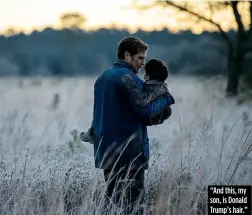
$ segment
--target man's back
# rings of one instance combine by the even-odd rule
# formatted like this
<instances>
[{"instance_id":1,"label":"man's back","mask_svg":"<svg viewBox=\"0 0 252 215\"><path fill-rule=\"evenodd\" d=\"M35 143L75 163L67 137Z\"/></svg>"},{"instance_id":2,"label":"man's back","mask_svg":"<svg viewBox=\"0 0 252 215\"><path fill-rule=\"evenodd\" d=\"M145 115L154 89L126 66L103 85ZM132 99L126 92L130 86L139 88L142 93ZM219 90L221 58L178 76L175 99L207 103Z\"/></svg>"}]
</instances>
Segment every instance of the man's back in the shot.
<instances>
[{"instance_id":1,"label":"man's back","mask_svg":"<svg viewBox=\"0 0 252 215\"><path fill-rule=\"evenodd\" d=\"M112 68L105 71L97 80L95 84L94 94L95 94L93 123L95 138L95 155L96 167L107 169L112 169L116 161L118 167L128 165L132 162L137 166L147 163L149 157L147 131L146 126L141 123L141 119L136 115L129 99L129 93L121 80L124 75L129 74L137 80L139 87L143 87L143 83L130 69L127 64L119 63L115 63Z\"/></svg>"}]
</instances>

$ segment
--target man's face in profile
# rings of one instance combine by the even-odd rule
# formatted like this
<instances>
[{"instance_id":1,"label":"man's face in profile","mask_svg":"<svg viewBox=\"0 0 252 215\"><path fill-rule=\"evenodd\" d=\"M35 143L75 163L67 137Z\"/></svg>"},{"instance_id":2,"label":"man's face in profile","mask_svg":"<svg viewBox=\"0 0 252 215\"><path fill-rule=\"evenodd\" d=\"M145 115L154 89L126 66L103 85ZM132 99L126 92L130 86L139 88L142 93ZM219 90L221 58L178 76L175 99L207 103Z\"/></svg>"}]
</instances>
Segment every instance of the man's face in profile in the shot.
<instances>
[{"instance_id":1,"label":"man's face in profile","mask_svg":"<svg viewBox=\"0 0 252 215\"><path fill-rule=\"evenodd\" d=\"M147 57L147 51L144 51L140 52L132 56L127 52L125 54L125 60L134 67L135 71L138 73L143 66L144 66L146 57Z\"/></svg>"}]
</instances>

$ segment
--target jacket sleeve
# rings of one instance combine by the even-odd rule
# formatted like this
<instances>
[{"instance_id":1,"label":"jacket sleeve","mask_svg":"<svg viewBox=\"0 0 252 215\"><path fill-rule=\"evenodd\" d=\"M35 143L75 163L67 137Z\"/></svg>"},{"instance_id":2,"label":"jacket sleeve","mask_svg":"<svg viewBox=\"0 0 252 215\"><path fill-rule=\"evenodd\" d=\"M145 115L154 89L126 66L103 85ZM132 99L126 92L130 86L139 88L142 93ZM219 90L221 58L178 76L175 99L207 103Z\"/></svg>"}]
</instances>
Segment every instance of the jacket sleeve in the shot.
<instances>
[{"instance_id":1,"label":"jacket sleeve","mask_svg":"<svg viewBox=\"0 0 252 215\"><path fill-rule=\"evenodd\" d=\"M155 116L145 121L147 122L145 124L148 126L156 125L161 124L171 116L172 112L171 107L166 107L168 108L165 108L162 112Z\"/></svg>"},{"instance_id":2,"label":"jacket sleeve","mask_svg":"<svg viewBox=\"0 0 252 215\"><path fill-rule=\"evenodd\" d=\"M122 78L123 85L124 84L128 91L128 98L133 109L137 116L142 120L145 125L149 120L150 119L159 114L166 108L173 104L174 104L174 99L170 93L168 92L161 94L163 95L158 95L153 99L149 99L146 93L137 83L137 81L129 75L127 75Z\"/></svg>"},{"instance_id":3,"label":"jacket sleeve","mask_svg":"<svg viewBox=\"0 0 252 215\"><path fill-rule=\"evenodd\" d=\"M160 96L163 95L168 92L168 89L166 89L163 87L161 87L156 89L151 93L150 93L145 90L140 88L137 83L136 81L131 75L127 74L122 77L122 81L123 83L131 94L134 101L138 106L143 107L153 101Z\"/></svg>"}]
</instances>

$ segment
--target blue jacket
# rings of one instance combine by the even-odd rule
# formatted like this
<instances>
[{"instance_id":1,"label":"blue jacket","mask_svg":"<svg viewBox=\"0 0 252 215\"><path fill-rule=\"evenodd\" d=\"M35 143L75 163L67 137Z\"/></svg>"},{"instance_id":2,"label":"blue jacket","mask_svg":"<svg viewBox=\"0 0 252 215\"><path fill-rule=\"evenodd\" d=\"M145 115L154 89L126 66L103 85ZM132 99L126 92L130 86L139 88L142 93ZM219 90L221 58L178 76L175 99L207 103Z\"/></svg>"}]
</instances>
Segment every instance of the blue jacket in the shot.
<instances>
[{"instance_id":1,"label":"blue jacket","mask_svg":"<svg viewBox=\"0 0 252 215\"><path fill-rule=\"evenodd\" d=\"M141 90L143 87L143 81L135 74L133 69L127 62L118 60L114 63L112 67L103 72L96 81L94 87L94 99L93 122L92 122L94 137L94 148L95 164L96 168L108 169L125 167L138 168L141 166L145 169L148 168L149 152L149 141L147 133L147 129L145 122L150 118L161 113L163 109L174 103L172 96L168 93L167 93L148 104L144 107L138 106L135 97L134 92L130 92L126 86L127 82L123 81L125 77L130 75Z\"/></svg>"}]
</instances>

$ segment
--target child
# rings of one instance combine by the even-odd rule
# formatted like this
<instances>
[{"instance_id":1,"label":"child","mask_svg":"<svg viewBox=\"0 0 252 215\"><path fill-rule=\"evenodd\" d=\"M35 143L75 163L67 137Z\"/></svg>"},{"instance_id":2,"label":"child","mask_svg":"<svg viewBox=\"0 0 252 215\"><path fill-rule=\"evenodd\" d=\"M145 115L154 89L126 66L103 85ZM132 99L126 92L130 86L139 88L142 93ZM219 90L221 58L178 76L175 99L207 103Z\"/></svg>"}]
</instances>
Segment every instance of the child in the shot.
<instances>
[{"instance_id":1,"label":"child","mask_svg":"<svg viewBox=\"0 0 252 215\"><path fill-rule=\"evenodd\" d=\"M167 86L165 82L165 81L168 77L168 69L166 65L165 65L163 61L156 59L151 59L146 63L145 68L144 81L145 79L144 87L144 91L146 91L148 100L147 102L149 102L155 99L163 94L169 92L171 95L171 92ZM170 107L166 109L161 113L156 116L151 118L146 124L147 125L162 124L164 120L165 120L170 117L171 113L171 109ZM174 99L172 96L173 101L173 105L175 103ZM145 105L144 103L143 106Z\"/></svg>"},{"instance_id":2,"label":"child","mask_svg":"<svg viewBox=\"0 0 252 215\"><path fill-rule=\"evenodd\" d=\"M156 59L151 59L146 63L145 68L144 79L145 81L143 90L140 90L130 75L126 76L123 82L127 82L126 86L130 91L134 91L138 93L137 105L143 107L147 104L154 100L158 97L163 95L165 93L171 93L164 81L168 78L168 69L164 62L160 60ZM171 108L169 107L161 113L151 118L145 122L145 125L153 125L162 124L164 120L168 119L171 114ZM79 137L80 141L89 142L93 144L93 131L92 127L86 132L80 132L75 129L71 132L72 135L75 139ZM174 98L171 96L173 100L173 104L175 103Z\"/></svg>"}]
</instances>

